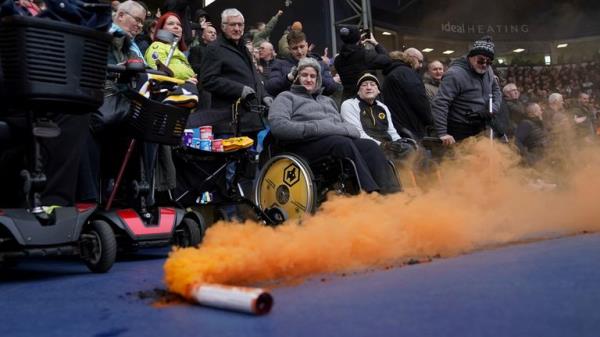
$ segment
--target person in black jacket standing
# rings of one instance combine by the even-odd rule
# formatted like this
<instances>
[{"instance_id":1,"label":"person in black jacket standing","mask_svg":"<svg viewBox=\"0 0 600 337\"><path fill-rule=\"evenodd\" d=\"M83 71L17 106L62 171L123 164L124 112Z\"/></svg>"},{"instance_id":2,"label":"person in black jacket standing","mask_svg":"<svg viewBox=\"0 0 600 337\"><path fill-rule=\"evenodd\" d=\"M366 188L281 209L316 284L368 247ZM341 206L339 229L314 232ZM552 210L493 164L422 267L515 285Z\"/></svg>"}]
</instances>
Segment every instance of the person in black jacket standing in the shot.
<instances>
[{"instance_id":1,"label":"person in black jacket standing","mask_svg":"<svg viewBox=\"0 0 600 337\"><path fill-rule=\"evenodd\" d=\"M196 74L200 74L202 60L208 45L217 39L217 35L216 28L209 24L205 24L198 44L190 49L188 59L191 66ZM197 85L199 96L199 101L196 109L205 109L211 107L211 94L206 90L204 90L203 84L200 80Z\"/></svg>"},{"instance_id":2,"label":"person in black jacket standing","mask_svg":"<svg viewBox=\"0 0 600 337\"><path fill-rule=\"evenodd\" d=\"M388 106L392 114L392 120L395 128L400 132L407 130L411 133L412 139L419 140L427 135L427 129L433 126L433 119L429 102L422 79L416 70L418 65L417 61L400 51L395 51L390 53L392 62L384 71L386 78L384 82L382 92L385 104Z\"/></svg>"},{"instance_id":3,"label":"person in black jacket standing","mask_svg":"<svg viewBox=\"0 0 600 337\"><path fill-rule=\"evenodd\" d=\"M200 71L199 75L204 89L210 92L212 96L211 107L215 109L225 109L231 107L239 97L245 100L255 97L257 102L271 103L272 98L267 96L250 54L243 41L242 37L244 33L244 16L236 9L225 9L221 15L221 27L223 34L214 42L208 45L204 56L201 61ZM264 128L261 118L258 114L248 111L242 111L240 119L240 132L247 134L254 133ZM213 133L218 134L232 134L234 130L230 120L219 122L213 125Z\"/></svg>"},{"instance_id":4,"label":"person in black jacket standing","mask_svg":"<svg viewBox=\"0 0 600 337\"><path fill-rule=\"evenodd\" d=\"M530 103L526 109L526 114L517 126L515 134L515 143L519 149L525 163L529 165L533 165L541 161L543 158L549 142L549 134L543 122L543 111L539 104L535 103Z\"/></svg>"},{"instance_id":5,"label":"person in black jacket standing","mask_svg":"<svg viewBox=\"0 0 600 337\"><path fill-rule=\"evenodd\" d=\"M334 59L334 66L340 77L343 87L343 100L351 98L356 94L355 87L358 80L364 73L369 72L374 73L374 71L379 69L383 70L392 62L384 47L377 42L371 33L361 35L360 31L355 27L342 27L340 30L340 37L344 44L343 45L338 56ZM370 45L374 48L366 48L366 45Z\"/></svg>"}]
</instances>

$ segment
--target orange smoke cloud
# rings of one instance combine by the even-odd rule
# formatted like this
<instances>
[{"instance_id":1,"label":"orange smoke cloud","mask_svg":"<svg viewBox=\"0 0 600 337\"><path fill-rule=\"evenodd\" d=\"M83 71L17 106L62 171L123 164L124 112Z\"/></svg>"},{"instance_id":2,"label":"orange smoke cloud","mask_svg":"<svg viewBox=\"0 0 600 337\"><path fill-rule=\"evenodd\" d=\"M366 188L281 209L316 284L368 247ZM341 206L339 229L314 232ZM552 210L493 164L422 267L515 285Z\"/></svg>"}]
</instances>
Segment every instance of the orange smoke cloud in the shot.
<instances>
[{"instance_id":1,"label":"orange smoke cloud","mask_svg":"<svg viewBox=\"0 0 600 337\"><path fill-rule=\"evenodd\" d=\"M600 156L596 148L583 150L573 156L569 175L562 174L558 187L550 191L542 189L536 182L537 172L520 166L518 155L508 146L496 144L491 148L489 140L482 139L463 142L457 149L454 157L442 163L439 169L443 180L434 188L425 193L413 191L387 196L361 194L353 197L333 197L321 207L314 216L305 218L301 224L289 223L273 228L249 222L243 224L219 223L209 229L200 247L173 250L164 266L166 285L172 291L188 297L188 289L199 282L238 285L248 285L266 281L289 279L323 273L354 271L397 263L410 258L438 256L444 257L521 240L588 231L600 231L600 180L596 177L600 169Z\"/></svg>"}]
</instances>

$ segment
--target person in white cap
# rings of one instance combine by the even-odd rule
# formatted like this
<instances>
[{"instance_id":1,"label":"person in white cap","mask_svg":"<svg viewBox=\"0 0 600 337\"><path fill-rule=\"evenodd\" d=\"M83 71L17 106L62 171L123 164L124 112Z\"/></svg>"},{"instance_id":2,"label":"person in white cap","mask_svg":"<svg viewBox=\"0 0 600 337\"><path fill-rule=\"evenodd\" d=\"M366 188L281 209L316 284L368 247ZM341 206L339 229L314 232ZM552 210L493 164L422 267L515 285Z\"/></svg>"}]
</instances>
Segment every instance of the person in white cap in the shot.
<instances>
[{"instance_id":1,"label":"person in white cap","mask_svg":"<svg viewBox=\"0 0 600 337\"><path fill-rule=\"evenodd\" d=\"M341 106L341 115L343 120L355 126L359 130L361 138L372 140L379 145L390 159L404 159L416 150L416 141L408 138L403 138L399 135L394 126L391 119L391 114L387 106L377 99L380 92L380 84L376 76L370 73L365 73L358 80L356 86L356 97L345 100Z\"/></svg>"}]
</instances>

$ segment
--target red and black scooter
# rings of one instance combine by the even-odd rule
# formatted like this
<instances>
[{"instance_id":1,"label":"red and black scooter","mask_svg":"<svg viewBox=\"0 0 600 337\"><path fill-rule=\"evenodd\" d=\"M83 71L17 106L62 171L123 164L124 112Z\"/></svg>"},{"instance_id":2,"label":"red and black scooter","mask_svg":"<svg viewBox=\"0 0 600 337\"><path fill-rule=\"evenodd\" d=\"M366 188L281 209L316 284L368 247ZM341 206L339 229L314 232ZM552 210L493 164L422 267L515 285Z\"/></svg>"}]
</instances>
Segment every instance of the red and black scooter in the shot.
<instances>
[{"instance_id":1,"label":"red and black scooter","mask_svg":"<svg viewBox=\"0 0 600 337\"><path fill-rule=\"evenodd\" d=\"M158 148L162 145L180 145L190 109L172 104L167 104L153 99L153 87L171 87L167 90L177 90L184 85L183 81L166 76L161 72L146 70L141 60L131 60L124 65L108 66L108 73L117 74L119 83L128 83L129 88L139 87L139 83L145 83L149 98L131 89L125 94L131 102L129 112L119 132L123 136L120 143L121 147L126 149L122 154L122 162L112 173L102 173L104 180L102 186L105 196L101 196L101 205L94 214L94 218L103 220L111 225L116 234L119 248L126 251L147 247L174 245L185 247L198 245L202 239L207 226L200 212L169 206L159 206L160 202L154 202L154 174L147 172L149 168L153 171L155 166ZM119 151L113 147L109 152L113 156Z\"/></svg>"}]
</instances>

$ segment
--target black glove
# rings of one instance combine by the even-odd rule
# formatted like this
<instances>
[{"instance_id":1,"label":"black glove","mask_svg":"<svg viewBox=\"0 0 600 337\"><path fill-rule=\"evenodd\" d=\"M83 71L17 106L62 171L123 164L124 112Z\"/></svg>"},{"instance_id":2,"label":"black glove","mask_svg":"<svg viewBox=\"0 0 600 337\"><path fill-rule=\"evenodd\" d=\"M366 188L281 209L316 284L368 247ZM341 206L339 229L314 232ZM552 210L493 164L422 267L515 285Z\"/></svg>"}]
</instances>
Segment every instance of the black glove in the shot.
<instances>
[{"instance_id":1,"label":"black glove","mask_svg":"<svg viewBox=\"0 0 600 337\"><path fill-rule=\"evenodd\" d=\"M483 123L491 121L494 115L494 114L486 110L481 110L483 111L475 112L468 112L466 115L467 120L471 122L483 122Z\"/></svg>"},{"instance_id":2,"label":"black glove","mask_svg":"<svg viewBox=\"0 0 600 337\"><path fill-rule=\"evenodd\" d=\"M247 101L251 100L255 97L256 93L254 89L250 87L244 85L241 95L242 100Z\"/></svg>"},{"instance_id":3,"label":"black glove","mask_svg":"<svg viewBox=\"0 0 600 337\"><path fill-rule=\"evenodd\" d=\"M487 121L491 121L493 119L494 115L493 113L486 110L482 111L480 111L479 114L482 120Z\"/></svg>"},{"instance_id":4,"label":"black glove","mask_svg":"<svg viewBox=\"0 0 600 337\"><path fill-rule=\"evenodd\" d=\"M406 138L399 139L398 141L405 143L412 147L413 147L414 150L418 150L418 145L417 141L411 138L410 138L404 137Z\"/></svg>"},{"instance_id":5,"label":"black glove","mask_svg":"<svg viewBox=\"0 0 600 337\"><path fill-rule=\"evenodd\" d=\"M405 139L399 139L395 141L385 141L380 144L381 148L386 152L387 152L395 158L393 159L403 159L407 157L416 150L416 144L410 141L406 141Z\"/></svg>"}]
</instances>

